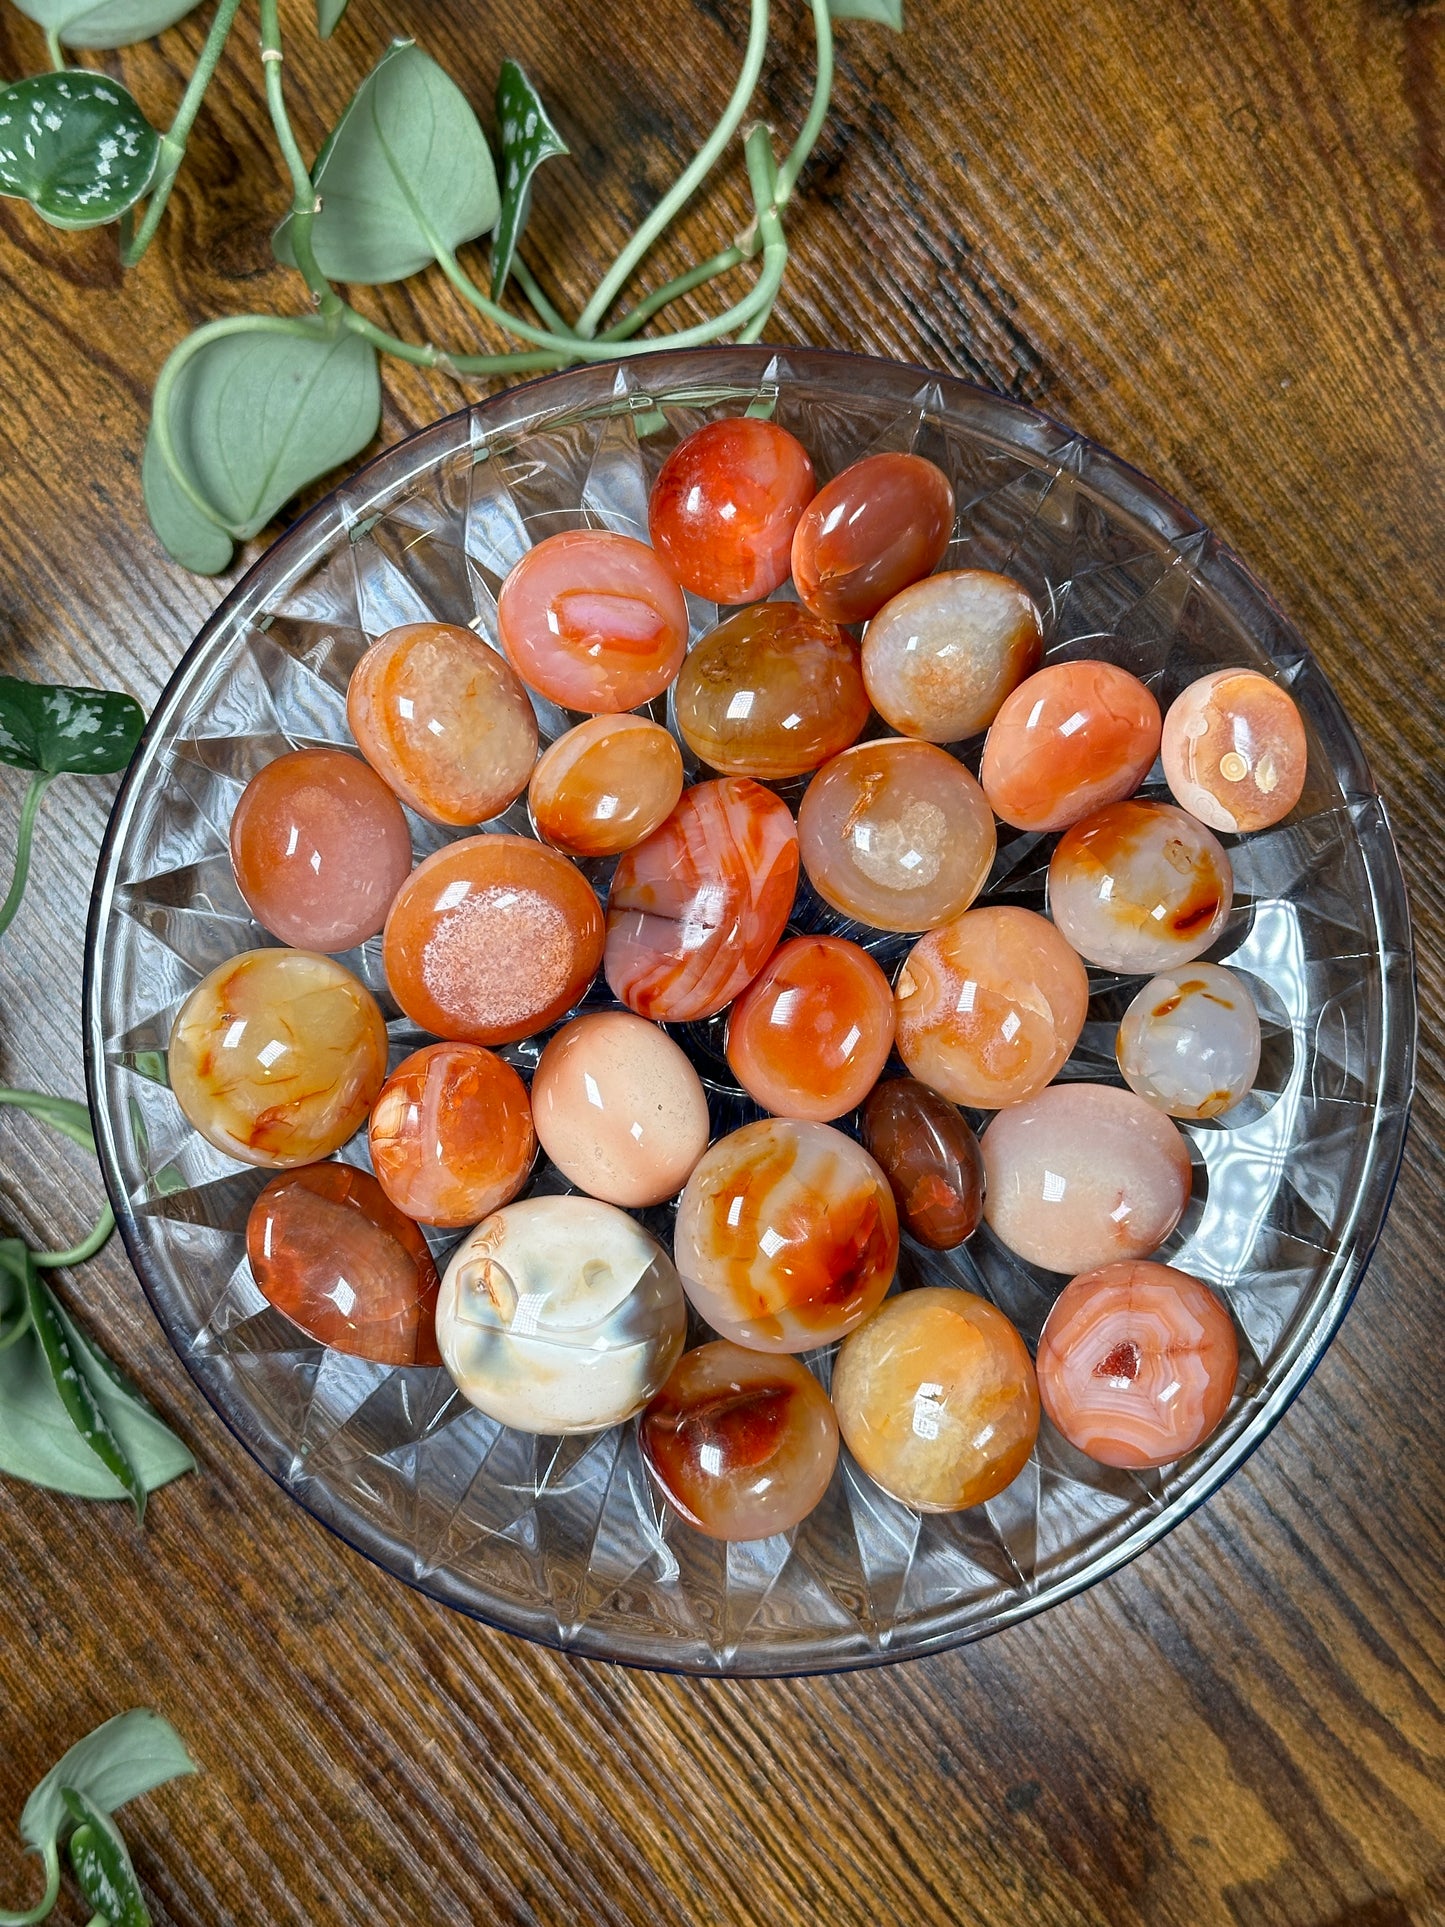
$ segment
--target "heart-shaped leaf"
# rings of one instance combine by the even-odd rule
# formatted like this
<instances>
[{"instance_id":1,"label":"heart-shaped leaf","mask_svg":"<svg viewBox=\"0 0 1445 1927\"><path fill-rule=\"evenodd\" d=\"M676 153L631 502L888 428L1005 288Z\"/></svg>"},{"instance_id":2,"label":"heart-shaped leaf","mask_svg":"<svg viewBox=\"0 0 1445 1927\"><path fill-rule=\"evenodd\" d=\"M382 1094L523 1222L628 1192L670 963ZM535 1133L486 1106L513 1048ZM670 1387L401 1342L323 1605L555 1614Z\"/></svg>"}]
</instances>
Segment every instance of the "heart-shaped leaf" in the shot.
<instances>
[{"instance_id":1,"label":"heart-shaped leaf","mask_svg":"<svg viewBox=\"0 0 1445 1927\"><path fill-rule=\"evenodd\" d=\"M902 0L828 0L829 14L834 19L855 19L880 22L901 33L903 27Z\"/></svg>"},{"instance_id":2,"label":"heart-shaped leaf","mask_svg":"<svg viewBox=\"0 0 1445 1927\"><path fill-rule=\"evenodd\" d=\"M328 333L321 324L298 320L278 328L273 318L260 318L208 339L198 348L184 342L175 354L186 357L165 403L175 458L230 538L248 540L300 489L355 456L374 435L380 422L380 387L375 350L353 332ZM183 524L174 510L179 486L164 487L170 481L153 423L143 476L146 504L157 533L177 560L190 567L206 562L221 566L218 543L202 554L191 538L203 519L184 496L189 514Z\"/></svg>"},{"instance_id":3,"label":"heart-shaped leaf","mask_svg":"<svg viewBox=\"0 0 1445 1927\"><path fill-rule=\"evenodd\" d=\"M130 695L80 687L36 683L0 675L0 761L21 768L50 773L106 774L123 769L131 758L145 722L145 713Z\"/></svg>"},{"instance_id":4,"label":"heart-shaped leaf","mask_svg":"<svg viewBox=\"0 0 1445 1927\"><path fill-rule=\"evenodd\" d=\"M80 229L113 222L146 192L156 168L161 140L127 89L109 77L77 68L25 79L0 89L0 193L26 199L49 224L64 229Z\"/></svg>"},{"instance_id":5,"label":"heart-shaped leaf","mask_svg":"<svg viewBox=\"0 0 1445 1927\"><path fill-rule=\"evenodd\" d=\"M529 77L515 60L505 59L502 64L497 88L496 109L502 156L502 199L493 247L492 300L499 301L510 271L515 249L530 212L532 176L546 158L568 154L569 150L561 139Z\"/></svg>"},{"instance_id":6,"label":"heart-shaped leaf","mask_svg":"<svg viewBox=\"0 0 1445 1927\"><path fill-rule=\"evenodd\" d=\"M23 1810L19 1827L26 1844L41 1850L59 1838L68 1820L65 1790L80 1795L105 1815L175 1778L198 1770L175 1729L163 1717L147 1709L134 1709L108 1721L71 1747L34 1789Z\"/></svg>"},{"instance_id":7,"label":"heart-shaped leaf","mask_svg":"<svg viewBox=\"0 0 1445 1927\"><path fill-rule=\"evenodd\" d=\"M320 38L330 38L345 12L350 0L316 0L317 25Z\"/></svg>"},{"instance_id":8,"label":"heart-shaped leaf","mask_svg":"<svg viewBox=\"0 0 1445 1927\"><path fill-rule=\"evenodd\" d=\"M217 575L229 565L235 549L230 534L215 521L203 515L169 470L152 433L145 444L142 465L142 492L150 522L168 554L182 566L200 575Z\"/></svg>"},{"instance_id":9,"label":"heart-shaped leaf","mask_svg":"<svg viewBox=\"0 0 1445 1927\"><path fill-rule=\"evenodd\" d=\"M48 30L55 31L66 46L95 50L103 50L129 45L151 37L169 27L193 10L198 0L14 0L19 10Z\"/></svg>"},{"instance_id":10,"label":"heart-shaped leaf","mask_svg":"<svg viewBox=\"0 0 1445 1927\"><path fill-rule=\"evenodd\" d=\"M318 157L312 176L322 204L311 231L318 264L328 277L339 282L377 285L405 278L495 226L501 208L493 162L483 131L467 99L442 68L411 41L395 41L358 90ZM294 266L289 215L275 231L274 246L278 260Z\"/></svg>"},{"instance_id":11,"label":"heart-shaped leaf","mask_svg":"<svg viewBox=\"0 0 1445 1927\"><path fill-rule=\"evenodd\" d=\"M68 1844L69 1859L82 1894L97 1916L113 1927L151 1927L151 1921L126 1844L112 1819L83 1794L67 1786L60 1791L69 1818L77 1824Z\"/></svg>"}]
</instances>

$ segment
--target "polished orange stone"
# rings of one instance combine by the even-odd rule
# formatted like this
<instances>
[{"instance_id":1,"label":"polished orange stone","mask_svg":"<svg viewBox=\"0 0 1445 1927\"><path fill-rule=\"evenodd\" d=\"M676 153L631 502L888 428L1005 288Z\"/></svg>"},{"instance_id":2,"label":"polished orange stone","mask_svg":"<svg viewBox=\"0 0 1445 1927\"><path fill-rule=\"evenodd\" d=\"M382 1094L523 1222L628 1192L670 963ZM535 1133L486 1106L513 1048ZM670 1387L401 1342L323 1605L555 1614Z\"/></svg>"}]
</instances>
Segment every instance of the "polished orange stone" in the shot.
<instances>
[{"instance_id":1,"label":"polished orange stone","mask_svg":"<svg viewBox=\"0 0 1445 1927\"><path fill-rule=\"evenodd\" d=\"M688 1350L639 1418L638 1436L644 1460L666 1499L688 1522L711 1537L734 1541L758 1539L793 1528L817 1506L831 1481L838 1454L838 1428L832 1406L817 1379L795 1357L752 1353L724 1339Z\"/></svg>"},{"instance_id":2,"label":"polished orange stone","mask_svg":"<svg viewBox=\"0 0 1445 1927\"><path fill-rule=\"evenodd\" d=\"M892 1048L895 1026L893 996L887 977L870 956L856 944L835 937L807 936L786 941L734 1003L728 1019L726 1055L739 1082L760 1105L777 1115L828 1122L856 1108L876 1082Z\"/></svg>"},{"instance_id":3,"label":"polished orange stone","mask_svg":"<svg viewBox=\"0 0 1445 1927\"><path fill-rule=\"evenodd\" d=\"M1124 974L1141 974L1188 962L1204 953L1222 933L1233 902L1233 866L1214 834L1179 807L1150 800L1133 799L1102 806L1071 827L1059 840L1048 868L1048 913L1072 947L1094 964Z\"/></svg>"},{"instance_id":4,"label":"polished orange stone","mask_svg":"<svg viewBox=\"0 0 1445 1927\"><path fill-rule=\"evenodd\" d=\"M828 1125L773 1117L747 1126L718 1140L697 1164L683 1192L675 1227L674 1252L687 1296L704 1319L725 1337L750 1350L795 1353L832 1342L854 1328L882 1300L895 1274L899 1247L897 1213L887 1180L872 1158L855 1141Z\"/></svg>"},{"instance_id":5,"label":"polished orange stone","mask_svg":"<svg viewBox=\"0 0 1445 1927\"><path fill-rule=\"evenodd\" d=\"M940 573L912 585L890 600L869 623L862 649L862 669L871 701L890 726L905 735L940 743L957 742L988 727L1008 693L1039 666L1043 644L1042 618L1036 605L1020 584L1007 576L976 569Z\"/></svg>"},{"instance_id":6,"label":"polished orange stone","mask_svg":"<svg viewBox=\"0 0 1445 1927\"><path fill-rule=\"evenodd\" d=\"M1238 1342L1230 1315L1220 1298L1197 1278L1168 1265L1139 1261L1111 1263L1073 1279L1057 1299L1044 1326L1038 1349L1039 1388L1045 1412L1067 1439L1087 1456L1110 1466L1141 1470L1174 1462L1199 1446L1217 1429L1232 1399L1238 1373Z\"/></svg>"},{"instance_id":7,"label":"polished orange stone","mask_svg":"<svg viewBox=\"0 0 1445 1927\"><path fill-rule=\"evenodd\" d=\"M544 753L533 772L529 792L530 813L538 834L555 847L582 858L615 855L639 842L658 828L677 804L685 781L681 751L667 730L643 717L626 715L592 717L559 737Z\"/></svg>"},{"instance_id":8,"label":"polished orange stone","mask_svg":"<svg viewBox=\"0 0 1445 1927\"><path fill-rule=\"evenodd\" d=\"M793 530L816 485L812 462L798 439L771 422L743 417L709 423L682 441L664 461L648 505L652 541L685 589L722 604L748 603L769 595L788 578Z\"/></svg>"},{"instance_id":9,"label":"polished orange stone","mask_svg":"<svg viewBox=\"0 0 1445 1927\"><path fill-rule=\"evenodd\" d=\"M399 1005L420 1027L446 1039L491 1045L523 1038L553 1023L581 997L595 975L601 958L604 930L601 908L590 885L569 860L526 838L492 834L463 839L438 851L419 865L394 902L383 936L383 959L390 988Z\"/></svg>"},{"instance_id":10,"label":"polished orange stone","mask_svg":"<svg viewBox=\"0 0 1445 1927\"><path fill-rule=\"evenodd\" d=\"M448 1042L431 1045L407 1057L389 1077L373 1107L369 1128L370 1151L376 1175L391 1202L410 1218L447 1228L473 1225L515 1196L527 1180L537 1147L527 1089L513 1068L479 1045Z\"/></svg>"},{"instance_id":11,"label":"polished orange stone","mask_svg":"<svg viewBox=\"0 0 1445 1927\"><path fill-rule=\"evenodd\" d=\"M509 661L526 683L562 706L589 713L612 713L636 708L665 691L683 662L689 628L685 599L675 579L653 548L624 535L591 529L563 532L540 541L515 565L503 584L498 603L499 639Z\"/></svg>"},{"instance_id":12,"label":"polished orange stone","mask_svg":"<svg viewBox=\"0 0 1445 1927\"><path fill-rule=\"evenodd\" d=\"M840 628L793 603L770 603L742 610L698 642L678 675L675 698L678 726L685 740L703 762L724 773L778 781L810 771L850 744L866 724L870 710L859 664L859 645Z\"/></svg>"},{"instance_id":13,"label":"polished orange stone","mask_svg":"<svg viewBox=\"0 0 1445 1927\"><path fill-rule=\"evenodd\" d=\"M270 1180L253 1205L247 1224L247 1254L256 1283L269 1301L312 1339L332 1349L389 1365L441 1365L434 1320L440 1280L428 1246L417 1226L390 1202L373 1176L350 1165L331 1162L310 1165Z\"/></svg>"},{"instance_id":14,"label":"polished orange stone","mask_svg":"<svg viewBox=\"0 0 1445 1927\"><path fill-rule=\"evenodd\" d=\"M412 848L406 820L394 795L366 764L341 750L318 748L287 753L268 764L245 786L230 825L230 853L238 887L259 924L281 941L299 948L328 952L346 951L380 931L390 903L412 868Z\"/></svg>"},{"instance_id":15,"label":"polished orange stone","mask_svg":"<svg viewBox=\"0 0 1445 1927\"><path fill-rule=\"evenodd\" d=\"M169 1084L186 1119L214 1146L244 1163L263 1166L292 1167L328 1157L360 1128L386 1076L387 1046L386 1024L374 998L355 976L329 956L293 949L262 949L239 954L209 973L190 994L173 1023L168 1052Z\"/></svg>"},{"instance_id":16,"label":"polished orange stone","mask_svg":"<svg viewBox=\"0 0 1445 1927\"><path fill-rule=\"evenodd\" d=\"M792 816L780 798L748 778L725 778L690 787L659 830L620 858L609 893L605 965L607 981L619 999L640 1015L662 1022L681 1022L709 1016L724 1008L760 970L778 942L793 908L799 867L797 835Z\"/></svg>"},{"instance_id":17,"label":"polished orange stone","mask_svg":"<svg viewBox=\"0 0 1445 1927\"><path fill-rule=\"evenodd\" d=\"M1161 727L1158 705L1150 691L1135 677L1107 661L1081 660L1051 664L1022 682L1004 701L987 735L979 777L995 813L1014 827L1037 832L1065 829L1095 808L1132 795L1139 788L1159 752Z\"/></svg>"},{"instance_id":18,"label":"polished orange stone","mask_svg":"<svg viewBox=\"0 0 1445 1927\"><path fill-rule=\"evenodd\" d=\"M1021 1473L1034 1447L1040 1416L1038 1385L1026 1345L1010 1321L987 1300L968 1292L943 1286L909 1290L887 1301L839 1350L831 1390L843 1439L863 1471L893 1497L924 1512L955 1511L982 1504L1002 1492Z\"/></svg>"},{"instance_id":19,"label":"polished orange stone","mask_svg":"<svg viewBox=\"0 0 1445 1927\"><path fill-rule=\"evenodd\" d=\"M856 744L825 764L807 787L798 815L800 855L810 881L822 899L845 915L880 929L911 932L931 928L965 911L983 887L997 852L994 816L977 781L958 759L931 744L891 738Z\"/></svg>"},{"instance_id":20,"label":"polished orange stone","mask_svg":"<svg viewBox=\"0 0 1445 1927\"><path fill-rule=\"evenodd\" d=\"M1029 910L1012 906L989 906L969 911L925 936L915 945L895 983L898 1052L914 1076L954 1102L989 1110L1018 1103L1046 1087L1065 1063L1081 1034L1088 1003L1088 977L1081 960L1050 922Z\"/></svg>"},{"instance_id":21,"label":"polished orange stone","mask_svg":"<svg viewBox=\"0 0 1445 1927\"><path fill-rule=\"evenodd\" d=\"M351 675L347 700L349 726L368 762L412 809L432 821L451 826L479 825L502 812L524 790L537 754L538 732L531 700L509 664L470 629L451 624L421 623L394 628L372 645Z\"/></svg>"},{"instance_id":22,"label":"polished orange stone","mask_svg":"<svg viewBox=\"0 0 1445 1927\"><path fill-rule=\"evenodd\" d=\"M792 545L792 573L800 599L817 614L835 622L856 623L874 616L894 595L935 570L951 539L955 509L953 486L934 464L913 454L888 452L866 457L849 467L818 492L798 522Z\"/></svg>"},{"instance_id":23,"label":"polished orange stone","mask_svg":"<svg viewBox=\"0 0 1445 1927\"><path fill-rule=\"evenodd\" d=\"M1165 719L1161 751L1166 779L1179 804L1215 831L1246 833L1269 827L1288 815L1302 795L1308 764L1307 738L1297 706L1284 688L1256 671L1232 669L1214 672L1190 685L1172 704Z\"/></svg>"}]
</instances>

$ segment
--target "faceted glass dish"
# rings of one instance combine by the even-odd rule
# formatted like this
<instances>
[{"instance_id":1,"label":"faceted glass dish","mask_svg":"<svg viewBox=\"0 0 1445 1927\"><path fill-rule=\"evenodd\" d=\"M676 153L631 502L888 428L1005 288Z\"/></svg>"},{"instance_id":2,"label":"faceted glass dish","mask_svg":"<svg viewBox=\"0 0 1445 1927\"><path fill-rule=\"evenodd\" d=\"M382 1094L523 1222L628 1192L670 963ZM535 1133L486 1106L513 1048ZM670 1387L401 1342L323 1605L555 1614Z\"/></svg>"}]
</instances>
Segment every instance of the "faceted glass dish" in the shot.
<instances>
[{"instance_id":1,"label":"faceted glass dish","mask_svg":"<svg viewBox=\"0 0 1445 1927\"><path fill-rule=\"evenodd\" d=\"M1299 1390L1340 1323L1378 1235L1400 1158L1412 1077L1414 1010L1408 911L1385 813L1350 725L1302 640L1236 558L1190 514L1121 461L1029 409L947 378L857 356L755 347L675 353L561 374L496 396L391 448L290 529L246 575L190 647L157 707L118 798L99 866L88 941L85 1042L92 1108L107 1183L129 1253L160 1319L206 1397L267 1471L312 1514L406 1583L495 1625L582 1654L678 1671L756 1675L849 1668L945 1649L1036 1613L1115 1569L1173 1527L1243 1461ZM865 452L910 448L936 461L957 485L957 527L942 568L982 566L1019 577L1045 611L1048 659L1105 655L1145 678L1163 705L1199 675L1222 665L1256 665L1290 688L1309 730L1310 773L1303 801L1281 826L1229 843L1237 881L1234 913L1210 956L1245 975L1265 1022L1258 1087L1224 1118L1183 1126L1195 1164L1194 1197L1161 1255L1222 1292L1240 1332L1241 1381L1224 1424L1198 1452L1163 1471L1134 1474L1093 1464L1044 1422L1033 1461L1001 1497L971 1512L922 1516L888 1498L843 1455L824 1503L793 1533L732 1547L700 1536L667 1510L645 1477L633 1425L560 1441L507 1431L466 1404L442 1370L390 1368L319 1348L264 1302L248 1271L243 1227L266 1172L236 1166L189 1128L165 1082L171 1019L198 977L235 952L269 942L238 896L227 854L228 822L242 786L265 762L297 746L349 743L344 700L349 673L371 640L395 625L429 619L470 624L492 641L500 582L528 544L563 529L598 525L645 537L647 491L669 449L707 419L752 409L797 433L823 480ZM961 1284L996 1301L1033 1345L1061 1280L1019 1262L984 1228L960 1251L938 1255L904 1240L900 1283ZM1089 1021L1064 1076L1117 1083L1114 1030L1137 982L1092 970ZM998 859L982 899L1042 907L1049 839L1002 830ZM707 1082L716 1133L759 1115L729 1076L716 1021L675 1029ZM824 907L802 883L792 929L856 935L891 974L913 939L861 930ZM423 1040L388 1000L376 940L345 958L383 1000L396 1061ZM538 699L544 741L576 720ZM418 858L449 834L411 818ZM524 798L493 826L530 835ZM504 1051L525 1073L541 1051L537 1038ZM692 599L693 639L717 621L717 609ZM568 1188L544 1161L530 1191ZM666 1240L670 1208L640 1214ZM339 1155L365 1164L364 1132ZM610 864L583 866L604 894ZM601 979L584 1007L613 1003ZM831 1357L809 1358L826 1385ZM1145 793L1165 794L1156 764Z\"/></svg>"}]
</instances>

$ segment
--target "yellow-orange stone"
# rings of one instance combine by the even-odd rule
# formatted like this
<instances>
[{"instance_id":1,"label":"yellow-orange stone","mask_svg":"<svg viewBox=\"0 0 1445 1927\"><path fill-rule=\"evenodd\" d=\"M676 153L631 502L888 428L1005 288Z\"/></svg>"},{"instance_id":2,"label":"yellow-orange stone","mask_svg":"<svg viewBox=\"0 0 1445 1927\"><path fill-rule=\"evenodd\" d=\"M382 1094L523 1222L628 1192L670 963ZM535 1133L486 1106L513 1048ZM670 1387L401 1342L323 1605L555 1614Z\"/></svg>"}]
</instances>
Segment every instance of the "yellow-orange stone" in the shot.
<instances>
[{"instance_id":1,"label":"yellow-orange stone","mask_svg":"<svg viewBox=\"0 0 1445 1927\"><path fill-rule=\"evenodd\" d=\"M684 779L682 756L675 740L663 727L638 715L593 716L562 735L544 753L533 772L528 796L532 820L540 836L555 847L582 858L617 855L645 839L665 821L681 797Z\"/></svg>"}]
</instances>

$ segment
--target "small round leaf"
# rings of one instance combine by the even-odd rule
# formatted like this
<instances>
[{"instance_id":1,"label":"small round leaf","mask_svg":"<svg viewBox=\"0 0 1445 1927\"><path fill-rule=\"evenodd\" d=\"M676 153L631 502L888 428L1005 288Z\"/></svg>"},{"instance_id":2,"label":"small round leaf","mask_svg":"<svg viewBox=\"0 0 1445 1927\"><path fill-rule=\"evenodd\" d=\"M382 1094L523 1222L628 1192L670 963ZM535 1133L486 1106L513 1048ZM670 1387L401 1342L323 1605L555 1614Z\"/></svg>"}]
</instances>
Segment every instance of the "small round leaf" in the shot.
<instances>
[{"instance_id":1,"label":"small round leaf","mask_svg":"<svg viewBox=\"0 0 1445 1927\"><path fill-rule=\"evenodd\" d=\"M26 199L47 222L62 229L81 229L114 221L144 194L155 172L161 140L129 92L110 77L76 68L25 79L0 90L0 193Z\"/></svg>"}]
</instances>

